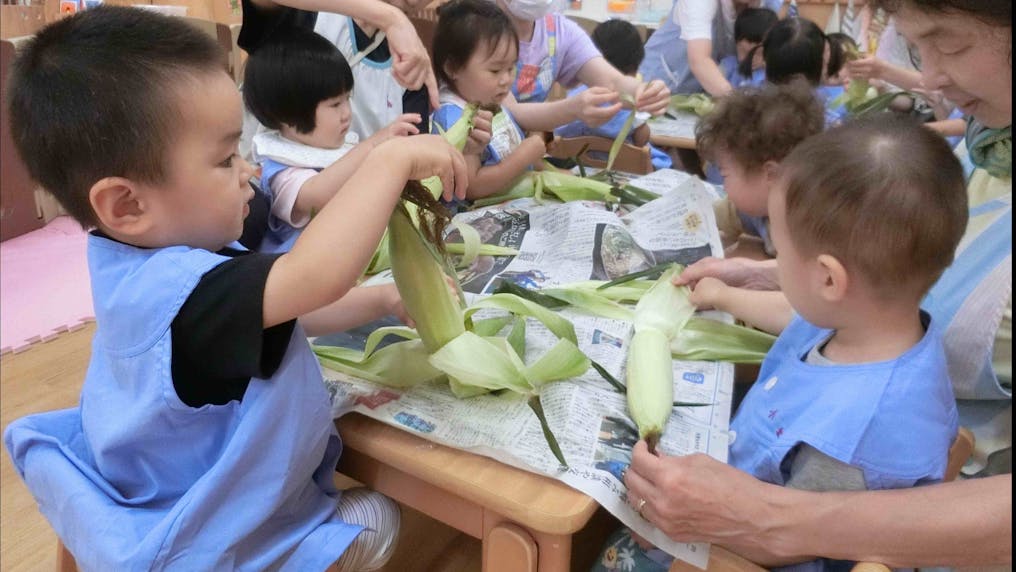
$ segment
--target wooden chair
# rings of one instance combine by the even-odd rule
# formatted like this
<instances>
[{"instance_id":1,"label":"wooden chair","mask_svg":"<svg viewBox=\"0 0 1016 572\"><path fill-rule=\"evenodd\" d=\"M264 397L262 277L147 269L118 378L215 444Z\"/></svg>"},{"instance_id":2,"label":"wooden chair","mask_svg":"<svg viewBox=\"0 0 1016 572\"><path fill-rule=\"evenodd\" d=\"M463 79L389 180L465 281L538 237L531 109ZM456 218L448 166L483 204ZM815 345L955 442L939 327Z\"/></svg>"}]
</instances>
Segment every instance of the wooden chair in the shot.
<instances>
[{"instance_id":1,"label":"wooden chair","mask_svg":"<svg viewBox=\"0 0 1016 572\"><path fill-rule=\"evenodd\" d=\"M553 157L560 158L571 158L583 154L578 158L584 165L600 168L605 168L608 154L613 141L604 137L594 136L580 136L567 138L555 137L548 153ZM650 150L648 146L640 147L628 143L624 143L615 160L613 167L619 171L635 174L647 174L654 170L652 163Z\"/></svg>"},{"instance_id":2,"label":"wooden chair","mask_svg":"<svg viewBox=\"0 0 1016 572\"><path fill-rule=\"evenodd\" d=\"M961 469L973 452L975 444L975 439L973 433L965 427L961 427L949 450L947 465L944 477L945 482L954 481L958 476ZM762 572L766 569L719 546L710 547L710 559L706 569L707 572ZM890 568L884 564L872 562L857 562L851 572L890 572ZM673 565L669 568L669 572L700 572L700 569L685 562L675 559Z\"/></svg>"}]
</instances>

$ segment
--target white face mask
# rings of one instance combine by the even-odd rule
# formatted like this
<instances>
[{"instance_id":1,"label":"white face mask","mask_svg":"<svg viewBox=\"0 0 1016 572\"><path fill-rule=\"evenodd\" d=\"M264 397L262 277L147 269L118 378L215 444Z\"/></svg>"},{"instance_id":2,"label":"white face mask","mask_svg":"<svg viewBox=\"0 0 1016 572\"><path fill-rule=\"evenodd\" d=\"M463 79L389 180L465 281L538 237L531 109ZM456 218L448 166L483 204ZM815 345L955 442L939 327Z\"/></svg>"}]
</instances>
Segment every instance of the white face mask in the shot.
<instances>
[{"instance_id":1,"label":"white face mask","mask_svg":"<svg viewBox=\"0 0 1016 572\"><path fill-rule=\"evenodd\" d=\"M508 12L513 16L517 18L532 21L538 20L554 10L556 4L554 0L506 0L505 4Z\"/></svg>"}]
</instances>

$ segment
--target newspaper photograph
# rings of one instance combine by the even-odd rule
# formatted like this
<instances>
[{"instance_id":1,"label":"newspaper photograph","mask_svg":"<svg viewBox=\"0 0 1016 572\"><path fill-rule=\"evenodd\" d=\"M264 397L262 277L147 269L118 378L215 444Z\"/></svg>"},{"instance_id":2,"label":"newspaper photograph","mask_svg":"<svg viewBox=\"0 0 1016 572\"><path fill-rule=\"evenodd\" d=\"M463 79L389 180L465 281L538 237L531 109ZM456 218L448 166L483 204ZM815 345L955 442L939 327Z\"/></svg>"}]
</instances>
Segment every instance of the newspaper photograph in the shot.
<instances>
[{"instance_id":1,"label":"newspaper photograph","mask_svg":"<svg viewBox=\"0 0 1016 572\"><path fill-rule=\"evenodd\" d=\"M708 560L708 544L675 543L639 516L627 502L621 472L627 465L639 434L627 411L626 397L591 368L580 376L543 385L538 398L568 466L562 466L549 447L540 422L527 402L528 397L507 391L463 399L453 396L446 382L425 384L407 389L389 388L325 368L325 381L333 397L333 413L337 417L354 411L447 446L461 449L554 478L594 498L624 524L671 555L703 568ZM485 243L512 247L520 252L514 256L480 256L459 273L463 288L470 302L494 291L501 282L510 281L531 290L590 280L608 280L665 262L688 264L706 256L724 256L711 206L717 192L698 179L675 171L658 171L649 176L631 180L634 185L661 193L661 197L628 213L616 212L599 202L539 203L527 198L457 215L456 220L474 227ZM704 453L726 463L733 380L732 364L673 360L674 401L709 405L674 408L658 446L668 455ZM558 312L573 323L580 350L621 381L632 329L630 322L586 314L566 307ZM540 355L555 344L558 338L537 320L527 319L525 334L527 350L524 358ZM316 343L351 346L358 340L347 334L340 338L317 338ZM365 285L392 280L387 272L365 281ZM476 317L494 317L500 310L484 309ZM359 337L360 350L367 334Z\"/></svg>"}]
</instances>

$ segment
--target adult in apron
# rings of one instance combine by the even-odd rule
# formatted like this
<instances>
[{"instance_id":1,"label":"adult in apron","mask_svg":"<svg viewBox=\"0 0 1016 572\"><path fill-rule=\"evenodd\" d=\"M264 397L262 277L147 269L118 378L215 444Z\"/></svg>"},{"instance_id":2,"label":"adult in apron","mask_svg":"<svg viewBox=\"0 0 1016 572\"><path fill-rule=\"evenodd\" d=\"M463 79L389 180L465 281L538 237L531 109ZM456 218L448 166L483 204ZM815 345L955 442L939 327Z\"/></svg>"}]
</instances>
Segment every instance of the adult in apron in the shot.
<instances>
[{"instance_id":1,"label":"adult in apron","mask_svg":"<svg viewBox=\"0 0 1016 572\"><path fill-rule=\"evenodd\" d=\"M778 11L782 5L782 0L675 0L670 12L659 28L650 37L645 46L645 57L639 70L645 81L657 79L665 82L671 93L695 93L706 92L716 96L732 89L729 82L724 78L716 62L728 56L736 55L734 35L734 22L739 11L746 7L763 7ZM711 42L711 60L716 74L708 89L693 72L689 60L688 43L693 40L702 40Z\"/></svg>"}]
</instances>

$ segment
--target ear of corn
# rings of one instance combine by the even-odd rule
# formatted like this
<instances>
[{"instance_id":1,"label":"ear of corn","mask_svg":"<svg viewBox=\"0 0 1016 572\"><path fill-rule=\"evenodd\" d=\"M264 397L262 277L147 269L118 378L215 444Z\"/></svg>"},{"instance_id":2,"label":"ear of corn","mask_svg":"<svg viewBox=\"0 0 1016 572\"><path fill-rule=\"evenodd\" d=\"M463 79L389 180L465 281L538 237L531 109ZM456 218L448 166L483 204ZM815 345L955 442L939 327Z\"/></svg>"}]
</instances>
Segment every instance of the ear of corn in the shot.
<instances>
[{"instance_id":1,"label":"ear of corn","mask_svg":"<svg viewBox=\"0 0 1016 572\"><path fill-rule=\"evenodd\" d=\"M694 94L675 94L671 96L669 108L678 111L688 111L694 113L700 117L706 115L712 111L715 105L711 98L707 94L696 93Z\"/></svg>"}]
</instances>

